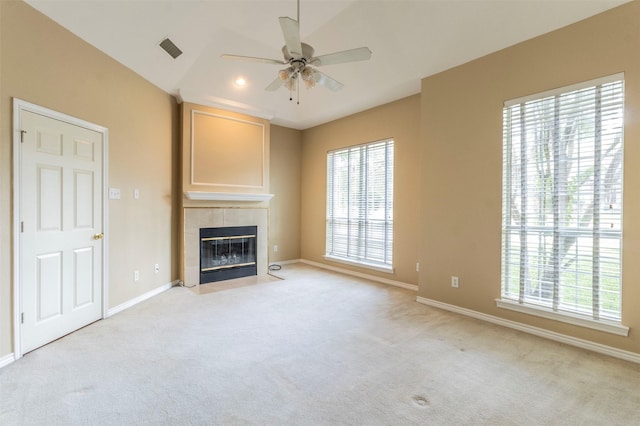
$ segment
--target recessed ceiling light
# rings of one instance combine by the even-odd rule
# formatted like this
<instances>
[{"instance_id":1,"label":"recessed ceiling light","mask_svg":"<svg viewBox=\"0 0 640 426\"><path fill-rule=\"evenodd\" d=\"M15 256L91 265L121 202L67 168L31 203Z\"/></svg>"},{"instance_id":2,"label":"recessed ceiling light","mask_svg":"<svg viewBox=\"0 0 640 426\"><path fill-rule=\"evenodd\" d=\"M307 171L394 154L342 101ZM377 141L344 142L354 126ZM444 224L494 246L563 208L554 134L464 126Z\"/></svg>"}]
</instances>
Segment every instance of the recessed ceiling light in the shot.
<instances>
[{"instance_id":1,"label":"recessed ceiling light","mask_svg":"<svg viewBox=\"0 0 640 426\"><path fill-rule=\"evenodd\" d=\"M246 84L247 83L245 78L241 76L239 76L234 80L234 84L238 87L244 87Z\"/></svg>"}]
</instances>

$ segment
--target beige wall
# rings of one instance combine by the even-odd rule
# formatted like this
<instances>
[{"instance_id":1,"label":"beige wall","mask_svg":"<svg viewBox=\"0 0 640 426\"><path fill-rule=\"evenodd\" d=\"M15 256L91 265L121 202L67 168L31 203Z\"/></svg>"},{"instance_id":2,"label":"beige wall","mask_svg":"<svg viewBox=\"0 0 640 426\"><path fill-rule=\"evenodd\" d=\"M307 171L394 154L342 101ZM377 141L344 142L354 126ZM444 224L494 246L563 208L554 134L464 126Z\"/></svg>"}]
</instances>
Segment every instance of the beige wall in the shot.
<instances>
[{"instance_id":1,"label":"beige wall","mask_svg":"<svg viewBox=\"0 0 640 426\"><path fill-rule=\"evenodd\" d=\"M421 254L420 296L635 352L640 354L640 268L637 260L640 256L640 169L636 166L640 161L640 2L633 2L595 17L422 80L422 138L421 167L424 171L420 192L422 213ZM493 300L500 297L500 273L502 114L502 101L624 71L626 88L624 229L623 266L623 324L632 328L629 337L620 337L499 309ZM452 274L460 277L460 289L452 289L449 284Z\"/></svg>"},{"instance_id":2,"label":"beige wall","mask_svg":"<svg viewBox=\"0 0 640 426\"><path fill-rule=\"evenodd\" d=\"M302 209L301 254L304 259L378 276L388 279L411 284L418 284L418 274L415 267L418 260L419 235L417 231L420 221L418 206L418 197L420 193L419 123L420 117L420 95L415 95L320 126L305 130L303 134L302 165ZM395 142L395 164L394 177L395 183L394 206L394 241L393 262L396 273L390 274L352 267L323 260L325 249L326 200L326 154L330 150L379 140L392 137Z\"/></svg>"},{"instance_id":3,"label":"beige wall","mask_svg":"<svg viewBox=\"0 0 640 426\"><path fill-rule=\"evenodd\" d=\"M109 200L109 306L114 307L137 296L177 279L177 220L172 213L177 211L174 184L178 179L176 172L178 115L177 106L173 98L70 33L22 2L2 1L0 5L0 108L0 357L12 352L13 309L12 278L12 225L11 202L12 172L11 104L13 96L109 128L109 186L121 188L122 200ZM133 282L133 272L140 270L140 281ZM140 189L140 200L133 199L134 188ZM153 274L154 263L160 264L160 273Z\"/></svg>"},{"instance_id":4,"label":"beige wall","mask_svg":"<svg viewBox=\"0 0 640 426\"><path fill-rule=\"evenodd\" d=\"M270 235L269 248L269 263L289 260L300 259L300 217L301 195L301 169L302 131L271 125L271 145L270 190L274 195L270 202L270 214L269 231ZM274 252L273 246L278 245L278 252Z\"/></svg>"}]
</instances>

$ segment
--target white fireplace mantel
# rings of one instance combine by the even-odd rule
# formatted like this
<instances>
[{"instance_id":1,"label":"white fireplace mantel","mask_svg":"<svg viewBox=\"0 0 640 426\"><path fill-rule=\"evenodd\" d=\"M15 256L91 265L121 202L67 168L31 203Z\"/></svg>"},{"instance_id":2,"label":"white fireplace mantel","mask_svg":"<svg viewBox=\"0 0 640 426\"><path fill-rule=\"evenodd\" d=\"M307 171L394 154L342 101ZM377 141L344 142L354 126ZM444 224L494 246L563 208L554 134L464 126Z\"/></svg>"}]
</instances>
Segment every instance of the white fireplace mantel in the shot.
<instances>
[{"instance_id":1,"label":"white fireplace mantel","mask_svg":"<svg viewBox=\"0 0 640 426\"><path fill-rule=\"evenodd\" d=\"M241 193L219 192L193 191L185 191L184 194L189 200L210 201L222 201L245 202L260 202L269 201L275 194L249 193Z\"/></svg>"}]
</instances>

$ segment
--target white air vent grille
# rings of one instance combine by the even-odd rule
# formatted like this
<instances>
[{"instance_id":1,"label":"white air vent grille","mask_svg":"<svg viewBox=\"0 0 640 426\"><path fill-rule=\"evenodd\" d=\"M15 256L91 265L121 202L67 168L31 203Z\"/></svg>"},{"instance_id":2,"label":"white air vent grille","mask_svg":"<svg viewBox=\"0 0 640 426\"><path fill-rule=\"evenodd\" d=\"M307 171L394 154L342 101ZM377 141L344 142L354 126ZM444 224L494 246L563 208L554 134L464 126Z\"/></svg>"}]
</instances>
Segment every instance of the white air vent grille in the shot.
<instances>
[{"instance_id":1,"label":"white air vent grille","mask_svg":"<svg viewBox=\"0 0 640 426\"><path fill-rule=\"evenodd\" d=\"M172 57L175 59L183 53L168 37L158 44L164 50Z\"/></svg>"}]
</instances>

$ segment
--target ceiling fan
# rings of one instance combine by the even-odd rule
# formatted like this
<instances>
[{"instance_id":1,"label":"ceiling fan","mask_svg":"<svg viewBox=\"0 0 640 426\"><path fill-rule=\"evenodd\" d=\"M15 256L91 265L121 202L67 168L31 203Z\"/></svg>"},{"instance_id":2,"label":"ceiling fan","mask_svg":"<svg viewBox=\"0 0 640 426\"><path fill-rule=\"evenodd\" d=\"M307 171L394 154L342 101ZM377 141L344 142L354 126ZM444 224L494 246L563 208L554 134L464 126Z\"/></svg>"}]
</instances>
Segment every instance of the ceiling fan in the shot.
<instances>
[{"instance_id":1,"label":"ceiling fan","mask_svg":"<svg viewBox=\"0 0 640 426\"><path fill-rule=\"evenodd\" d=\"M290 66L280 70L276 79L264 89L268 91L274 91L283 86L291 91L297 90L301 79L308 89L312 88L317 84L333 91L341 90L343 84L316 69L315 67L359 61L369 60L372 53L368 47L362 47L314 57L314 47L300 41L299 17L300 13L300 0L297 0L297 20L287 17L280 17L279 20L285 43L282 49L284 60L223 54L221 58L228 59Z\"/></svg>"}]
</instances>

